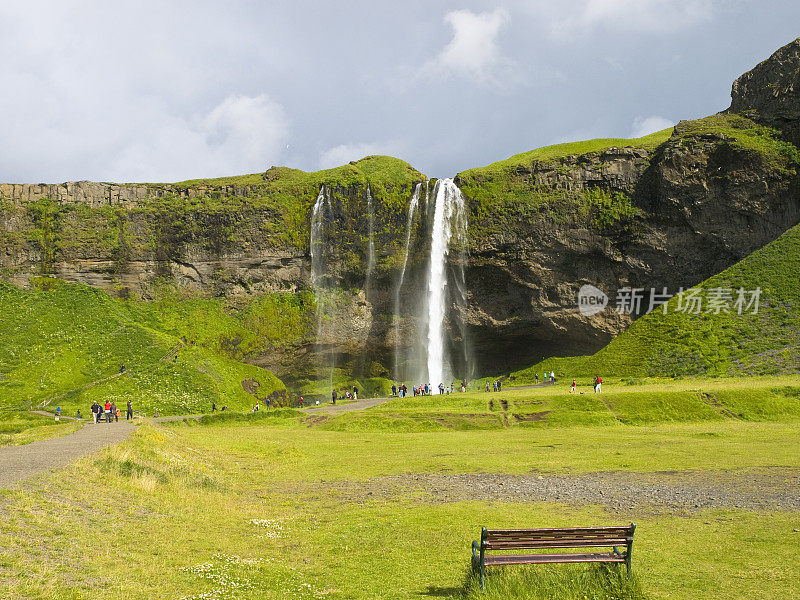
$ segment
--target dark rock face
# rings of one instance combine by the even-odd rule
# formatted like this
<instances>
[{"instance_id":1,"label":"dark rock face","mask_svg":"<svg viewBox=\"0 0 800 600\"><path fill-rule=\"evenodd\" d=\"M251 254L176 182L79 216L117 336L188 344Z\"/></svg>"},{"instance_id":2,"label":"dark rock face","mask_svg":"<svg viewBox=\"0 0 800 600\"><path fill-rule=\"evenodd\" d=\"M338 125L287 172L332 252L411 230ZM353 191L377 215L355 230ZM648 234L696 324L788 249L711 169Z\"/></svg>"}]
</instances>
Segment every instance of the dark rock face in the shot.
<instances>
[{"instance_id":1,"label":"dark rock face","mask_svg":"<svg viewBox=\"0 0 800 600\"><path fill-rule=\"evenodd\" d=\"M530 220L519 214L507 217L508 227L477 242L472 252L467 280L471 290L467 318L476 340L479 371L512 368L547 356L587 354L600 348L630 323L632 316L607 310L594 316L583 316L577 308L577 292L583 284L593 284L607 293L613 306L618 288L644 288L643 310L648 308L651 288L675 292L681 287L688 288L721 271L772 240L800 221L800 194L796 174L777 170L757 152L731 146L724 139L682 138L679 125L675 135L644 161L645 151L609 152L587 158L602 172L586 178L580 169L572 170L573 179L560 183L574 189L597 187L628 193L641 213L627 228L619 227L600 232L579 219L566 217L559 222L546 212ZM606 166L609 155L617 162L621 154L630 158L623 168L610 169ZM534 181L549 175L534 164L529 172Z\"/></svg>"},{"instance_id":2,"label":"dark rock face","mask_svg":"<svg viewBox=\"0 0 800 600\"><path fill-rule=\"evenodd\" d=\"M746 113L756 121L780 130L785 134L787 140L800 146L800 37L778 50L769 58L738 78L733 84L731 94L732 102L728 111L736 113Z\"/></svg>"}]
</instances>

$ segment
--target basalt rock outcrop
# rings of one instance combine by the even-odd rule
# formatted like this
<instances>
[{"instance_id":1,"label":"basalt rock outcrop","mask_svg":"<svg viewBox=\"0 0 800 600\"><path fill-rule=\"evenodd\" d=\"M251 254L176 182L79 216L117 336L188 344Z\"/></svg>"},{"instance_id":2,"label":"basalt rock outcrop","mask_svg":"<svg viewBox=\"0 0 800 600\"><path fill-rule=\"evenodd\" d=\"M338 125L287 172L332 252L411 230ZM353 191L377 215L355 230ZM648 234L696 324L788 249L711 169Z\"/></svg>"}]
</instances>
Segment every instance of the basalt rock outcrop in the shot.
<instances>
[{"instance_id":1,"label":"basalt rock outcrop","mask_svg":"<svg viewBox=\"0 0 800 600\"><path fill-rule=\"evenodd\" d=\"M467 198L469 214L469 252L466 307L453 306L449 325L454 344L461 335L455 321L466 322L478 373L496 372L556 354L584 354L599 349L637 316L612 310L616 291L624 287L643 289L643 309L648 307L650 290L677 292L721 271L800 222L800 156L796 146L800 141L800 40L795 40L734 82L730 109L706 119L682 122L656 142L608 145L598 149L505 161L459 174L455 180ZM242 301L266 292L293 293L311 288L309 233L312 208L321 184L333 190L329 271L338 283L336 321L321 341L311 327L295 346L281 346L247 359L282 373L310 367L319 348L336 357L338 365L368 370L370 375L389 375L398 332L401 344L411 347L419 337L413 318L414 300L424 292L430 213L423 208L410 233L414 238L403 293L405 310L395 329L395 285L403 258L408 202L415 185L428 179L397 159L370 157L334 172L305 173L280 167L244 183L129 185L82 182L53 185L0 184L0 277L27 286L33 276L48 275L101 287L122 296L152 297L154 286L167 282L197 294L220 295ZM582 316L576 304L577 289L588 282L610 294L612 307L593 316ZM367 184L371 187L377 260L371 284L365 289Z\"/></svg>"},{"instance_id":2,"label":"basalt rock outcrop","mask_svg":"<svg viewBox=\"0 0 800 600\"><path fill-rule=\"evenodd\" d=\"M796 145L800 145L800 37L775 52L767 59L737 79L733 84L731 94L732 102L728 112L745 114L756 121L775 128L783 132L787 140Z\"/></svg>"}]
</instances>

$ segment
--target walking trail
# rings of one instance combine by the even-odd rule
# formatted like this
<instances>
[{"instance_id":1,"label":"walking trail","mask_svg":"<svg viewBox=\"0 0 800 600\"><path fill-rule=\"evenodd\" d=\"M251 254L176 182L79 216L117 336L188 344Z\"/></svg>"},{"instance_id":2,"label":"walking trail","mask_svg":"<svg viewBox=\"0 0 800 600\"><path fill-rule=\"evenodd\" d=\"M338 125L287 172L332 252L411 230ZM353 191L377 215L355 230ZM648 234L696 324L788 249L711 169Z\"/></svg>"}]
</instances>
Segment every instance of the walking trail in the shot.
<instances>
[{"instance_id":1,"label":"walking trail","mask_svg":"<svg viewBox=\"0 0 800 600\"><path fill-rule=\"evenodd\" d=\"M342 413L365 409L385 403L393 398L369 398L343 404L331 405L333 404L318 405L311 405L308 409L308 413L319 414Z\"/></svg>"},{"instance_id":2,"label":"walking trail","mask_svg":"<svg viewBox=\"0 0 800 600\"><path fill-rule=\"evenodd\" d=\"M56 438L39 441L24 445L4 447L0 448L0 488L6 488L30 478L54 469L61 468L73 461L107 446L123 441L134 431L133 423L121 422L88 424L76 432Z\"/></svg>"},{"instance_id":3,"label":"walking trail","mask_svg":"<svg viewBox=\"0 0 800 600\"><path fill-rule=\"evenodd\" d=\"M9 487L40 474L63 467L76 460L105 447L125 440L134 430L133 424L124 421L109 423L87 424L76 432L59 437L17 446L0 447L0 489ZM384 403L391 398L371 398L345 404L316 406L308 409L308 413L340 413L364 409ZM176 421L191 418L199 419L201 415L185 415L154 418L156 422ZM50 416L54 415L43 411L33 411L39 414ZM63 415L61 419L73 419Z\"/></svg>"}]
</instances>

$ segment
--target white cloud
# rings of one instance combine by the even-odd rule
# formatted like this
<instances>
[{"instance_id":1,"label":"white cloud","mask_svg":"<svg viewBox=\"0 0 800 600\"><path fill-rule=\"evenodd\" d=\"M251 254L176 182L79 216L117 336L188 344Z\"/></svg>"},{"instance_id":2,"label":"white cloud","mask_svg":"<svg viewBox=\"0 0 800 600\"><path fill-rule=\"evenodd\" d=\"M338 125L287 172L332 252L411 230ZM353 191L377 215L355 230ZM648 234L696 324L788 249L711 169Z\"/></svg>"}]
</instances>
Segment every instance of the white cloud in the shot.
<instances>
[{"instance_id":1,"label":"white cloud","mask_svg":"<svg viewBox=\"0 0 800 600\"><path fill-rule=\"evenodd\" d=\"M641 33L668 32L686 28L708 20L714 15L714 5L712 0L583 0L579 9L576 10L574 4L567 5L569 13L554 17L550 26L552 36L567 39L578 37L598 28L606 28L612 30L636 31Z\"/></svg>"},{"instance_id":2,"label":"white cloud","mask_svg":"<svg viewBox=\"0 0 800 600\"><path fill-rule=\"evenodd\" d=\"M230 175L262 171L279 160L289 133L288 120L282 107L263 94L258 96L230 95L205 114L196 114L187 118L168 114L156 105L144 114L138 135L125 135L125 142L111 166L111 174L113 179L131 181L153 180L154 175L159 179L169 180Z\"/></svg>"},{"instance_id":3,"label":"white cloud","mask_svg":"<svg viewBox=\"0 0 800 600\"><path fill-rule=\"evenodd\" d=\"M513 62L503 55L497 41L500 31L509 21L509 13L500 7L491 12L475 13L468 10L458 10L447 13L443 20L452 27L453 37L434 59L424 64L419 70L419 74L425 76L451 76L468 78L480 82L499 82L507 73Z\"/></svg>"},{"instance_id":4,"label":"white cloud","mask_svg":"<svg viewBox=\"0 0 800 600\"><path fill-rule=\"evenodd\" d=\"M652 117L642 118L635 118L629 138L638 138L674 126L676 122L659 116L650 116Z\"/></svg>"},{"instance_id":5,"label":"white cloud","mask_svg":"<svg viewBox=\"0 0 800 600\"><path fill-rule=\"evenodd\" d=\"M323 152L320 157L319 164L319 169L326 169L335 167L372 155L389 155L396 156L404 153L405 145L397 140L372 143L357 143L337 145Z\"/></svg>"}]
</instances>

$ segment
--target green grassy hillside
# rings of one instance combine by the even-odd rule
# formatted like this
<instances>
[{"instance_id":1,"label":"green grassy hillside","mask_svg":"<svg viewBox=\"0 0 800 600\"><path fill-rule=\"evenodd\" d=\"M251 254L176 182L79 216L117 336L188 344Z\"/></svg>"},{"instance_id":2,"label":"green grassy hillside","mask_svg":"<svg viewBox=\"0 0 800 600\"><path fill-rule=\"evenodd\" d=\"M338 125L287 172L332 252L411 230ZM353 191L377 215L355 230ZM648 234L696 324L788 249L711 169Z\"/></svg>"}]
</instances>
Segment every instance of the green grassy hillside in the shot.
<instances>
[{"instance_id":1,"label":"green grassy hillside","mask_svg":"<svg viewBox=\"0 0 800 600\"><path fill-rule=\"evenodd\" d=\"M743 376L767 374L800 374L800 288L798 284L798 266L800 262L800 224L728 269L696 286L705 303L698 314L677 311L681 298L675 297L668 303L666 315L660 309L638 319L629 328L593 356L549 359L512 375L515 384L531 382L535 373L553 370L559 375L569 377L593 375L647 377L671 377L703 374L715 376ZM730 312L708 312L707 298L710 289L732 289ZM739 313L734 305L740 288L747 291L761 288L760 305L755 315L752 307Z\"/></svg>"},{"instance_id":2,"label":"green grassy hillside","mask_svg":"<svg viewBox=\"0 0 800 600\"><path fill-rule=\"evenodd\" d=\"M0 283L0 398L5 409L26 409L44 405L50 410L59 404L67 415L80 408L85 415L92 401L110 399L122 407L129 398L138 412L168 414L208 411L212 401L243 411L255 404L255 397L244 390L242 381L252 380L258 383L257 396L264 398L273 392L285 389L281 381L268 371L236 360L238 350L234 342L255 343L255 334L224 313L217 302L196 300L185 304L165 301L148 304L113 299L104 292L82 285L44 279L31 291ZM235 336L240 332L249 333L249 338ZM127 372L119 374L124 363ZM225 347L225 339L230 340L230 347Z\"/></svg>"}]
</instances>

